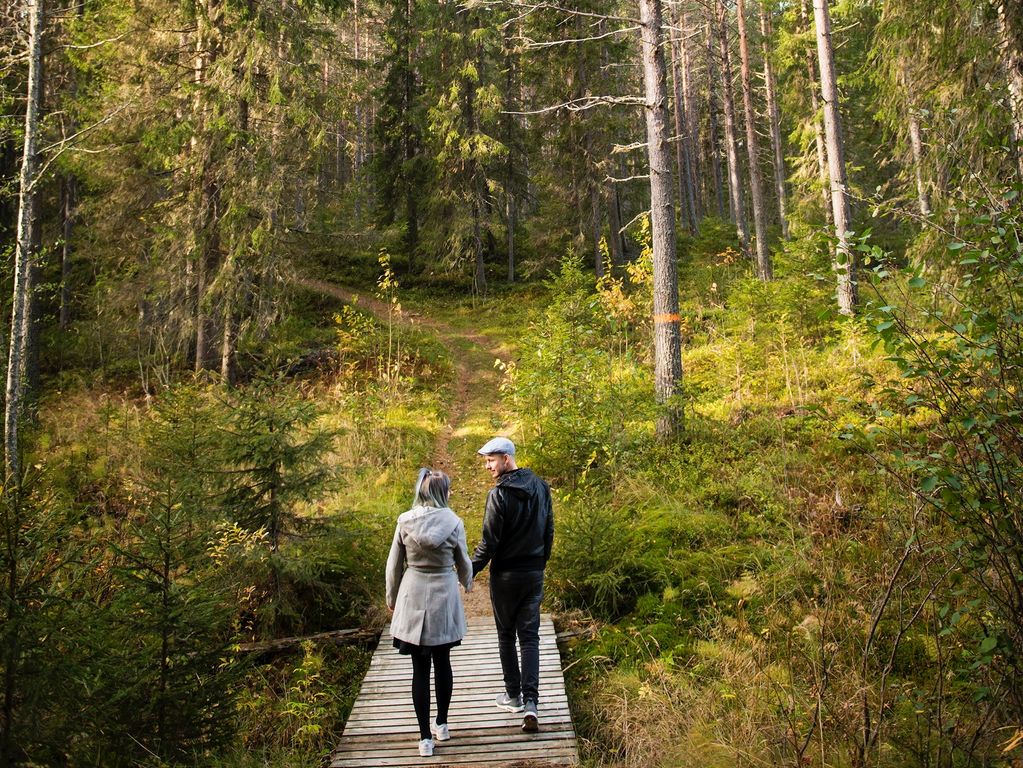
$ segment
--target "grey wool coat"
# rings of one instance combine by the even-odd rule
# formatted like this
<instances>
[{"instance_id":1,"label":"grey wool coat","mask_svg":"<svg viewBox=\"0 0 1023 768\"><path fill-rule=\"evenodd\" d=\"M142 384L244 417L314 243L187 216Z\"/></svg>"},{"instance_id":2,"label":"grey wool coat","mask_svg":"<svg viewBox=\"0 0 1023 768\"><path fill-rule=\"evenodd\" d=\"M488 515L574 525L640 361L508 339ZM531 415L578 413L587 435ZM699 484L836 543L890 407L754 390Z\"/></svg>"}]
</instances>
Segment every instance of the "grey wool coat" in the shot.
<instances>
[{"instance_id":1,"label":"grey wool coat","mask_svg":"<svg viewBox=\"0 0 1023 768\"><path fill-rule=\"evenodd\" d=\"M386 598L388 607L394 610L390 632L394 638L418 645L442 645L460 640L466 635L467 625L458 585L462 584L466 591L471 591L473 585L472 566L468 555L464 523L451 509L417 506L399 516L386 568Z\"/></svg>"}]
</instances>

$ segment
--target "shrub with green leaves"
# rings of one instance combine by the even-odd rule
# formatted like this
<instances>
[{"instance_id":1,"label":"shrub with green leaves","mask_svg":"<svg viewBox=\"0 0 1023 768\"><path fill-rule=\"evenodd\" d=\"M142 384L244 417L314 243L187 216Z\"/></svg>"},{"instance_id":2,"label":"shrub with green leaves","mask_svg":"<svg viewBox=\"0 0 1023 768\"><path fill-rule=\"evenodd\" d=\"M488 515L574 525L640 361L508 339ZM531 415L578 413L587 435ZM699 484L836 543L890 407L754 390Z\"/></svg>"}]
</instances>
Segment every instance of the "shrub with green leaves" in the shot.
<instances>
[{"instance_id":1,"label":"shrub with green leaves","mask_svg":"<svg viewBox=\"0 0 1023 768\"><path fill-rule=\"evenodd\" d=\"M645 417L651 412L649 392L653 389L644 369L633 364L636 348L628 343L628 324L615 325L613 316L606 311L589 278L574 258L564 259L559 273L549 284L552 301L542 314L534 319L521 345L523 352L516 363L507 365L504 389L520 421L534 466L543 474L573 484L585 477L610 479L628 449L649 435Z\"/></svg>"},{"instance_id":2,"label":"shrub with green leaves","mask_svg":"<svg viewBox=\"0 0 1023 768\"><path fill-rule=\"evenodd\" d=\"M903 484L923 513L913 520L907 554L916 551L915 540L926 541L931 562L932 595L920 600L932 623L930 640L942 646L955 682L946 686L946 701L932 703L962 712L978 734L991 722L1018 723L1023 716L1023 689L1019 672L1023 661L1023 305L1023 210L1014 191L998 200L973 204L957 238L947 246L952 262L944 271L917 269L901 276L887 265L891 262L877 248L865 247L877 281L884 281L887 296L873 302L869 318L880 343L901 376L883 392L887 407L878 407L872 423L845 433L861 440ZM977 721L968 711L979 705L984 713ZM895 648L893 658L899 662L907 651Z\"/></svg>"}]
</instances>

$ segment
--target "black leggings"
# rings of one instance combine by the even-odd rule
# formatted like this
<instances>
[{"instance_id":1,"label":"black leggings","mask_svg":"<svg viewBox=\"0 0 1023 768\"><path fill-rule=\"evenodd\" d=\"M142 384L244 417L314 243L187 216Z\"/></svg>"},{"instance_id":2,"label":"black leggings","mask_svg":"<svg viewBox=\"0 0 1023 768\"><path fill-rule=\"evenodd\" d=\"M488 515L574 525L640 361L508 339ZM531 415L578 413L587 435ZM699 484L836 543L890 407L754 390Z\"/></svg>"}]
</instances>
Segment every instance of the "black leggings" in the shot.
<instances>
[{"instance_id":1,"label":"black leggings","mask_svg":"<svg viewBox=\"0 0 1023 768\"><path fill-rule=\"evenodd\" d=\"M430 707L430 680L431 658L433 663L437 700L437 723L441 725L446 724L453 688L453 677L450 659L450 647L424 647L411 655L413 666L412 697L420 732L421 739L431 738Z\"/></svg>"}]
</instances>

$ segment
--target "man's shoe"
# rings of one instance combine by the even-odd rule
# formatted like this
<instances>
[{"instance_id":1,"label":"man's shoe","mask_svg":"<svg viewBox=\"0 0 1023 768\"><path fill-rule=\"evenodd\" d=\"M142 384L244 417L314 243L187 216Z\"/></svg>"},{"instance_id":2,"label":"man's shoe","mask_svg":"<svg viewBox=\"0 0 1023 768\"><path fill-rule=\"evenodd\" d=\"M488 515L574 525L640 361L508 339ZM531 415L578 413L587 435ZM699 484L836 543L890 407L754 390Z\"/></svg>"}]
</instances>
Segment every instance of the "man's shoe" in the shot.
<instances>
[{"instance_id":1,"label":"man's shoe","mask_svg":"<svg viewBox=\"0 0 1023 768\"><path fill-rule=\"evenodd\" d=\"M524 707L521 696L511 697L506 692L496 696L496 704L499 708L509 712L516 713L522 712Z\"/></svg>"},{"instance_id":2,"label":"man's shoe","mask_svg":"<svg viewBox=\"0 0 1023 768\"><path fill-rule=\"evenodd\" d=\"M531 701L527 701L524 706L525 714L522 723L522 731L528 733L536 733L539 729L539 721L536 702Z\"/></svg>"},{"instance_id":3,"label":"man's shoe","mask_svg":"<svg viewBox=\"0 0 1023 768\"><path fill-rule=\"evenodd\" d=\"M450 740L450 733L448 724L439 724L435 722L431 725L431 730L435 740L439 742Z\"/></svg>"},{"instance_id":4,"label":"man's shoe","mask_svg":"<svg viewBox=\"0 0 1023 768\"><path fill-rule=\"evenodd\" d=\"M434 750L434 743L433 739L424 739L419 742L419 755L425 757L433 756Z\"/></svg>"}]
</instances>

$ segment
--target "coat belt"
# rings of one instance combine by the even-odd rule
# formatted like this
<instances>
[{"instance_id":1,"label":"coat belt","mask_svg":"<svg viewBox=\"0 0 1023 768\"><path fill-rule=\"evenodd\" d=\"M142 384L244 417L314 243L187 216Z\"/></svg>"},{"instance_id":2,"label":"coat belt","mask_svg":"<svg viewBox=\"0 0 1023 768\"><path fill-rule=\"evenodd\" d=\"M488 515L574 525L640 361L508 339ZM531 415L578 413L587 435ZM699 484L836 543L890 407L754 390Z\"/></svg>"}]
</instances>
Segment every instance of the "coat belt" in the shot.
<instances>
[{"instance_id":1,"label":"coat belt","mask_svg":"<svg viewBox=\"0 0 1023 768\"><path fill-rule=\"evenodd\" d=\"M453 562L451 565L443 566L425 566L409 565L408 568L415 571L428 574L443 574L451 571L453 567Z\"/></svg>"}]
</instances>

